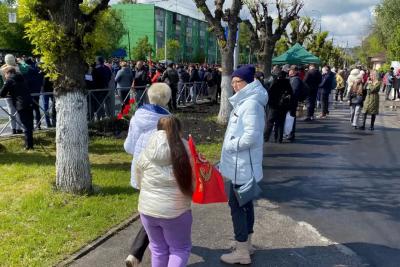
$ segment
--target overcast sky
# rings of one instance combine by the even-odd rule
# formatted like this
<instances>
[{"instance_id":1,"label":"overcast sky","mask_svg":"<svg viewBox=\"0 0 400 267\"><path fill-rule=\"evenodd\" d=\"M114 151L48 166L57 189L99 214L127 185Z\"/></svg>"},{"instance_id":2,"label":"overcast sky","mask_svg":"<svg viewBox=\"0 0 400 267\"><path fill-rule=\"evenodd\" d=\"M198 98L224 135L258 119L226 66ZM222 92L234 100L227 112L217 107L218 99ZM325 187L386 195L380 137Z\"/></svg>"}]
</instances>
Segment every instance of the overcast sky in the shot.
<instances>
[{"instance_id":1,"label":"overcast sky","mask_svg":"<svg viewBox=\"0 0 400 267\"><path fill-rule=\"evenodd\" d=\"M362 39L367 33L370 26L373 20L373 12L375 5L381 1L379 0L304 0L305 4L302 14L312 17L316 20L318 20L317 26L319 27L319 19L321 16L322 30L326 30L330 32L330 38L333 38L335 43L340 46L345 47L348 41L349 47L359 45ZM158 1L157 5L159 5L171 10L176 10L181 13L190 15L194 17L201 17L201 15L191 0L168 0L164 1ZM153 0L138 0L142 3L151 2L156 2ZM208 0L210 8L213 4L214 0ZM247 16L246 11L242 12L242 16ZM115 3L119 0L111 0L111 3ZM230 1L226 0L226 5L229 5Z\"/></svg>"}]
</instances>

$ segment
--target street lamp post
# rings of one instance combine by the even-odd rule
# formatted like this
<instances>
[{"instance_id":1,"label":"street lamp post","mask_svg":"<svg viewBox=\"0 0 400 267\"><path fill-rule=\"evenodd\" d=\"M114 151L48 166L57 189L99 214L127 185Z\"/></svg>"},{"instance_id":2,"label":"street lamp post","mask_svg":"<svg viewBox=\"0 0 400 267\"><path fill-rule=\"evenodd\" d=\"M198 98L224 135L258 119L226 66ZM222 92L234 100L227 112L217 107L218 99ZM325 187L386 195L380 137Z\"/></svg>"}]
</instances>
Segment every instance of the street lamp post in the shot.
<instances>
[{"instance_id":1,"label":"street lamp post","mask_svg":"<svg viewBox=\"0 0 400 267\"><path fill-rule=\"evenodd\" d=\"M165 10L164 17L165 17L164 20L164 56L165 64L167 64L167 36L168 38L167 33L167 10Z\"/></svg>"},{"instance_id":2,"label":"street lamp post","mask_svg":"<svg viewBox=\"0 0 400 267\"><path fill-rule=\"evenodd\" d=\"M128 40L128 48L129 56L129 60L131 60L131 49L130 36L130 32L128 28L127 32Z\"/></svg>"}]
</instances>

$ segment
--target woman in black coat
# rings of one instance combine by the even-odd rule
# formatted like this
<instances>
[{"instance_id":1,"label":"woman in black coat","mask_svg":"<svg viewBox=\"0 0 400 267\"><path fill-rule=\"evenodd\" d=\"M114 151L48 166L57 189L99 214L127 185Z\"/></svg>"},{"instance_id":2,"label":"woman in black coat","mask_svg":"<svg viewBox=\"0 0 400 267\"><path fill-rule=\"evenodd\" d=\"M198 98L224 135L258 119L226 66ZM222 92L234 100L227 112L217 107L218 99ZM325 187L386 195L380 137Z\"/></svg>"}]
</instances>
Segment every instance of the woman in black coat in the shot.
<instances>
[{"instance_id":1,"label":"woman in black coat","mask_svg":"<svg viewBox=\"0 0 400 267\"><path fill-rule=\"evenodd\" d=\"M293 104L293 93L291 85L289 79L286 78L287 72L281 71L268 90L269 97L268 108L268 114L266 131L264 137L265 142L269 141L273 129L275 126L275 142L282 143L283 139L284 127L285 120L287 112L290 110Z\"/></svg>"}]
</instances>

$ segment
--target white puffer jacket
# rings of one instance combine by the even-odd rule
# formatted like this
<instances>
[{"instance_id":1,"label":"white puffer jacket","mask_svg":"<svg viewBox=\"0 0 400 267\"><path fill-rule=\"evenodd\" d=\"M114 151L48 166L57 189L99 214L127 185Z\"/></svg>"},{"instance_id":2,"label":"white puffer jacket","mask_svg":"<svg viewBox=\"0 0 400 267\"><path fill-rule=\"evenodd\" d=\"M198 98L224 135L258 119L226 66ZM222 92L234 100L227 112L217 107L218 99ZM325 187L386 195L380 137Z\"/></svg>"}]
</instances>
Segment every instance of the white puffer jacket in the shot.
<instances>
[{"instance_id":1,"label":"white puffer jacket","mask_svg":"<svg viewBox=\"0 0 400 267\"><path fill-rule=\"evenodd\" d=\"M140 189L138 209L140 213L153 217L169 219L175 218L187 211L191 209L191 198L184 195L179 188L173 173L170 151L165 131L157 131L151 136L147 145L140 155L136 165L136 175L137 183ZM187 145L185 140L185 145Z\"/></svg>"}]
</instances>

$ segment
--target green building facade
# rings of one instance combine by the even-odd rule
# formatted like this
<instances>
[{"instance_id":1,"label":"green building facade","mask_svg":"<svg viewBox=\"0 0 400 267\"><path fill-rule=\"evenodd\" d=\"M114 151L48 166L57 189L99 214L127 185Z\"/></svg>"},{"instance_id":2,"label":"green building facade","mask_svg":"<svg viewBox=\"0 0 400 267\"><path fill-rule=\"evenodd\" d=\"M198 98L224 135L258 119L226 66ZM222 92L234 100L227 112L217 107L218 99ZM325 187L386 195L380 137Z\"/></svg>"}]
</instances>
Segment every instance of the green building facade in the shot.
<instances>
[{"instance_id":1,"label":"green building facade","mask_svg":"<svg viewBox=\"0 0 400 267\"><path fill-rule=\"evenodd\" d=\"M176 59L167 59L181 62L216 63L220 58L216 40L214 34L208 31L208 27L206 22L201 20L163 9L152 4L117 4L112 6L112 8L119 11L121 15L123 23L128 33L122 38L120 46L128 51L135 47L138 40L147 35L150 43L153 47L153 58L156 52L159 48L163 48L165 44L165 15L167 24L167 40L173 39L179 41L180 49ZM163 55L158 55L159 58L164 58Z\"/></svg>"}]
</instances>

